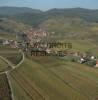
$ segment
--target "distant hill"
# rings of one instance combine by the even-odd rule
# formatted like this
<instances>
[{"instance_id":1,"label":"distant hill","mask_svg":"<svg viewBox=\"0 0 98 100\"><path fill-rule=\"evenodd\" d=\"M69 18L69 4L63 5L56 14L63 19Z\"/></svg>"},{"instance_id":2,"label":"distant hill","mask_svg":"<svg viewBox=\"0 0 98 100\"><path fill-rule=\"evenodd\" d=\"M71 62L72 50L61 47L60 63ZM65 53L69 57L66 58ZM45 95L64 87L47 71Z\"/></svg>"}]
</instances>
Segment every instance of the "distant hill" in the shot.
<instances>
[{"instance_id":1,"label":"distant hill","mask_svg":"<svg viewBox=\"0 0 98 100\"><path fill-rule=\"evenodd\" d=\"M57 8L49 10L44 12L39 10L35 10L30 8L20 7L2 7L0 8L2 13L0 13L0 17L6 17L11 20L13 20L18 23L22 23L30 25L33 27L40 28L44 29L50 32L55 32L56 35L59 35L63 37L75 38L86 39L84 38L92 39L92 38L97 40L98 34L98 10L85 9L81 8L77 8L61 9L57 9ZM9 10L10 13L7 12L5 16L3 13L4 9Z\"/></svg>"},{"instance_id":2,"label":"distant hill","mask_svg":"<svg viewBox=\"0 0 98 100\"><path fill-rule=\"evenodd\" d=\"M88 21L94 21L98 22L98 10L94 10L81 8L71 8L67 9L52 9L46 12L48 15L57 16L58 15L59 16L72 17L77 17L82 18Z\"/></svg>"},{"instance_id":3,"label":"distant hill","mask_svg":"<svg viewBox=\"0 0 98 100\"><path fill-rule=\"evenodd\" d=\"M42 11L34 9L25 7L0 7L0 15L12 15L24 13L40 13Z\"/></svg>"},{"instance_id":4,"label":"distant hill","mask_svg":"<svg viewBox=\"0 0 98 100\"><path fill-rule=\"evenodd\" d=\"M69 18L80 18L86 21L90 22L94 22L98 23L98 10L93 10L80 8L76 8L62 9L58 9L54 8L56 9L52 9L45 12L43 12L39 10L37 11L35 9L35 12L29 12L20 13L13 15L13 18L19 20L17 21L21 21L28 24L36 26L40 26L38 25L40 24L47 20L51 18L58 18L62 17ZM40 12L38 13L34 13L36 12Z\"/></svg>"},{"instance_id":5,"label":"distant hill","mask_svg":"<svg viewBox=\"0 0 98 100\"><path fill-rule=\"evenodd\" d=\"M59 17L57 18L62 17L67 17L71 18L76 17L81 18L89 22L97 22L98 24L98 10L94 10L81 8L72 8L60 9L54 8L56 9L51 9L47 11L43 12L43 11L30 8L24 7L0 7L0 17L5 16L10 16L18 20L26 23L27 21L27 23L32 25L33 23L33 25L36 24L35 26L36 26L41 23L45 20L50 19L48 18L52 18Z\"/></svg>"},{"instance_id":6,"label":"distant hill","mask_svg":"<svg viewBox=\"0 0 98 100\"><path fill-rule=\"evenodd\" d=\"M6 18L0 18L0 34L5 34L3 33L8 34L6 33L11 34L16 34L20 32L22 32L26 29L30 28L31 27L22 23L17 22L13 20Z\"/></svg>"}]
</instances>

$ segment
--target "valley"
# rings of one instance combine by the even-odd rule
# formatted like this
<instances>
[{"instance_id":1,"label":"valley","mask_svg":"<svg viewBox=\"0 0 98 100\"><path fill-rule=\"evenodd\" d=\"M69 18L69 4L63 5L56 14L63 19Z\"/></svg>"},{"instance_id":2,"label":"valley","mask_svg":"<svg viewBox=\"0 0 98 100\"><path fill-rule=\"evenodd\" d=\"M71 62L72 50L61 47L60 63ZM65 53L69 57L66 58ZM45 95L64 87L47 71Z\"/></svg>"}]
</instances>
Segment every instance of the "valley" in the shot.
<instances>
[{"instance_id":1,"label":"valley","mask_svg":"<svg viewBox=\"0 0 98 100\"><path fill-rule=\"evenodd\" d=\"M0 100L97 100L98 98L98 41L97 37L98 35L98 10L93 10L80 8L60 9L52 9L44 12L40 10L32 9L28 8L6 7L4 8L0 7ZM6 12L10 11L10 13Z\"/></svg>"}]
</instances>

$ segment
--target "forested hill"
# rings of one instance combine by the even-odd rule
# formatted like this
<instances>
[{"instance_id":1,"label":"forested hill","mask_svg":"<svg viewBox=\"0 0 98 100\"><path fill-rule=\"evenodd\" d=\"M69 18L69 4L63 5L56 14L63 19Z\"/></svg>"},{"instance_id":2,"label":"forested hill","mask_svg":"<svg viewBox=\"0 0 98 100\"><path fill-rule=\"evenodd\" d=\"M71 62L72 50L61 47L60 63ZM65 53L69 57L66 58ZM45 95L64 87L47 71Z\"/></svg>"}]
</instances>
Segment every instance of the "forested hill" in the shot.
<instances>
[{"instance_id":1,"label":"forested hill","mask_svg":"<svg viewBox=\"0 0 98 100\"><path fill-rule=\"evenodd\" d=\"M0 15L7 15L5 16L9 15L7 16L11 15L10 16L12 15L24 13L40 13L42 11L39 10L26 7L0 7Z\"/></svg>"},{"instance_id":2,"label":"forested hill","mask_svg":"<svg viewBox=\"0 0 98 100\"><path fill-rule=\"evenodd\" d=\"M98 10L86 9L80 8L58 9L57 8L49 10L44 12L39 10L28 8L14 7L0 7L0 16L3 17L8 17L8 18L17 22L19 22L30 25L37 28L41 28L51 32L55 32L56 34L68 37L81 38L90 38L97 39L98 35ZM3 13L5 9L8 10L9 14L8 13L7 13L4 15ZM14 13L12 14L9 13Z\"/></svg>"},{"instance_id":3,"label":"forested hill","mask_svg":"<svg viewBox=\"0 0 98 100\"><path fill-rule=\"evenodd\" d=\"M76 8L62 9L55 9L57 8L53 9L43 12L43 11L31 9L34 11L30 12L29 11L27 12L18 13L17 15L17 13L10 17L14 17L13 18L18 20L19 21L24 22L24 23L32 25L36 27L38 26L45 21L49 20L50 19L55 19L55 18L59 19L63 17L64 18L79 18L85 20L83 21L92 22L98 23L98 10L93 10L80 8Z\"/></svg>"},{"instance_id":4,"label":"forested hill","mask_svg":"<svg viewBox=\"0 0 98 100\"><path fill-rule=\"evenodd\" d=\"M44 12L40 10L30 8L24 7L0 7L0 16L12 16L18 20L20 20L24 22L26 22L30 24L32 24L33 21L35 25L36 23L37 25L41 23L39 22L43 22L43 21L48 19L50 18L59 17L57 18L61 17L65 17L74 18L72 17L78 18L76 17L81 18L89 22L96 22L97 24L98 20L98 10L87 9L79 8L72 8L60 9L54 8L56 9L51 9L47 11Z\"/></svg>"}]
</instances>

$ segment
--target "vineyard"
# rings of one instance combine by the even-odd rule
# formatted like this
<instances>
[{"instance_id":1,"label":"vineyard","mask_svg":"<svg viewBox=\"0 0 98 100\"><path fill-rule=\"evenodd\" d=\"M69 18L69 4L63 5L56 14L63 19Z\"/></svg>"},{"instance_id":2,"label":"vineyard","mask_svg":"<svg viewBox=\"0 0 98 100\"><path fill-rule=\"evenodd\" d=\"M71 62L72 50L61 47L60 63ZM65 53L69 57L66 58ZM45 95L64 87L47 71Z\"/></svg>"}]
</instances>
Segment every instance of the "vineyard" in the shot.
<instances>
[{"instance_id":1,"label":"vineyard","mask_svg":"<svg viewBox=\"0 0 98 100\"><path fill-rule=\"evenodd\" d=\"M11 93L9 85L7 78L5 74L1 74L3 75L0 75L0 100L12 100L11 97Z\"/></svg>"},{"instance_id":2,"label":"vineyard","mask_svg":"<svg viewBox=\"0 0 98 100\"><path fill-rule=\"evenodd\" d=\"M22 60L23 56L19 51L20 50L10 48L8 47L3 47L1 48L0 49L0 100L12 100L13 97L12 96L13 92L12 94L12 90L11 83L9 77L10 71L13 70L13 66L16 65Z\"/></svg>"}]
</instances>

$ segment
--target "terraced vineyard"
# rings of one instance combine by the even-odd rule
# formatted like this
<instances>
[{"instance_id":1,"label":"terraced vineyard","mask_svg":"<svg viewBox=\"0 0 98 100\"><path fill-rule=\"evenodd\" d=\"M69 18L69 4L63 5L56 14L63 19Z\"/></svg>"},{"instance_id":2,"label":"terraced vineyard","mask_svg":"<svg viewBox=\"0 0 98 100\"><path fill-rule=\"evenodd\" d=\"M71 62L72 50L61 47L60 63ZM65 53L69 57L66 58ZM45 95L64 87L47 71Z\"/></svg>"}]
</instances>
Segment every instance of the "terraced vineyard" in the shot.
<instances>
[{"instance_id":1,"label":"terraced vineyard","mask_svg":"<svg viewBox=\"0 0 98 100\"><path fill-rule=\"evenodd\" d=\"M97 100L98 96L98 70L87 66L74 63L67 62L54 57L32 57L32 59L25 59L24 63L17 69L12 72L10 77L11 79L12 84L15 97L15 100L54 100Z\"/></svg>"},{"instance_id":2,"label":"terraced vineyard","mask_svg":"<svg viewBox=\"0 0 98 100\"><path fill-rule=\"evenodd\" d=\"M12 100L11 97L11 93L10 89L7 78L5 74L1 74L3 75L0 75L0 100Z\"/></svg>"}]
</instances>

